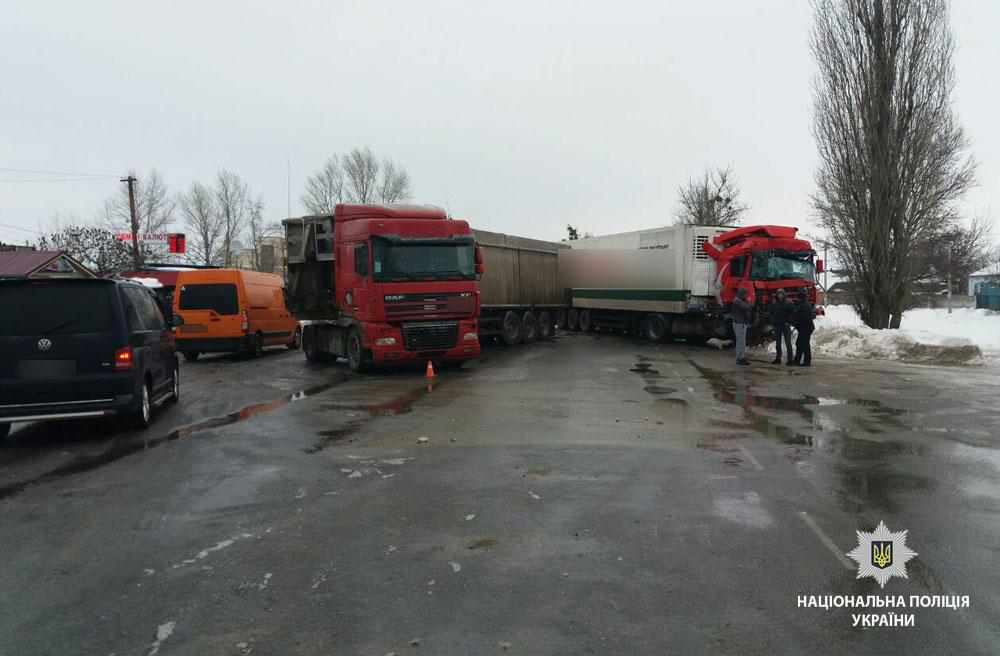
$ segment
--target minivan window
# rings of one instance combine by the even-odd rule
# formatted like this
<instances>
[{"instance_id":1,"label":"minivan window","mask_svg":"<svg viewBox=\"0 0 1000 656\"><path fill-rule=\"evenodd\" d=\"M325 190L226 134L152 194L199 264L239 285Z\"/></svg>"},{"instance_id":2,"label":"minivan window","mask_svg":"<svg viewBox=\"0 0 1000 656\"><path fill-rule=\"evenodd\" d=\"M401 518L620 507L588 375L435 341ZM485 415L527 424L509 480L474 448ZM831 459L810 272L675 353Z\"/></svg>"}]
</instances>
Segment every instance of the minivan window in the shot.
<instances>
[{"instance_id":1,"label":"minivan window","mask_svg":"<svg viewBox=\"0 0 1000 656\"><path fill-rule=\"evenodd\" d=\"M179 310L212 310L221 315L235 315L239 313L239 308L236 285L232 284L186 284L181 287L179 299Z\"/></svg>"},{"instance_id":2,"label":"minivan window","mask_svg":"<svg viewBox=\"0 0 1000 656\"><path fill-rule=\"evenodd\" d=\"M126 287L124 291L141 324L133 325L134 321L131 317L131 310L127 310L127 314L130 318L130 330L164 330L165 324L162 315L150 294L143 289L132 287Z\"/></svg>"},{"instance_id":3,"label":"minivan window","mask_svg":"<svg viewBox=\"0 0 1000 656\"><path fill-rule=\"evenodd\" d=\"M0 284L0 337L80 334L110 332L113 326L112 285L69 282L48 282L40 284Z\"/></svg>"}]
</instances>

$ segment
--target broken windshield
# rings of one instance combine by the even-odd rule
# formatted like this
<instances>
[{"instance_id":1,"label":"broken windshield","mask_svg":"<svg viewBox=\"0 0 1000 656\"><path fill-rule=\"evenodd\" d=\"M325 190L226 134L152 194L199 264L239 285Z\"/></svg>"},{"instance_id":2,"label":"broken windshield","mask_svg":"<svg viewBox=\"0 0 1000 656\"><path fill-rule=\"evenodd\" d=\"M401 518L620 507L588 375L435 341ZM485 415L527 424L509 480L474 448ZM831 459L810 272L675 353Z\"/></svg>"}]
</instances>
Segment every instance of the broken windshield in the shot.
<instances>
[{"instance_id":1,"label":"broken windshield","mask_svg":"<svg viewBox=\"0 0 1000 656\"><path fill-rule=\"evenodd\" d=\"M771 280L793 278L803 279L811 281L815 279L815 268L812 261L813 251L797 251L772 250L754 253L752 258L751 279L758 280Z\"/></svg>"}]
</instances>

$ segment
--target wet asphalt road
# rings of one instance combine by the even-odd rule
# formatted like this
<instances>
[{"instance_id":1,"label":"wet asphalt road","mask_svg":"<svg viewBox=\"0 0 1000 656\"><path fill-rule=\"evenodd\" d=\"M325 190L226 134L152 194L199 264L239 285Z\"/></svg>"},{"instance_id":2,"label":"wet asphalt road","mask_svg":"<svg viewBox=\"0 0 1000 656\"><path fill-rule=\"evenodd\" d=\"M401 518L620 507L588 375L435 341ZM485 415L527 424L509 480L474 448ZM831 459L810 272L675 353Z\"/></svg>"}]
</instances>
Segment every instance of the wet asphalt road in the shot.
<instances>
[{"instance_id":1,"label":"wet asphalt road","mask_svg":"<svg viewBox=\"0 0 1000 656\"><path fill-rule=\"evenodd\" d=\"M572 335L519 349L487 351L482 362L439 374L430 390L418 371L352 377L343 365L307 367L300 354L274 351L258 362L219 358L182 365L182 404L162 409L153 427L143 435L92 425L22 426L0 452L0 590L0 654L543 654L1000 653L1000 467L997 371L819 360L812 370L772 367L760 359L749 370L734 367L731 353L678 345L651 346L616 337ZM872 579L857 580L841 554L856 546L855 530L871 530L881 519L894 531L906 529L917 558L908 563L909 580L891 579L883 593L970 595L970 609L917 608L914 628L853 629L849 609L796 608L797 595L880 593Z\"/></svg>"}]
</instances>

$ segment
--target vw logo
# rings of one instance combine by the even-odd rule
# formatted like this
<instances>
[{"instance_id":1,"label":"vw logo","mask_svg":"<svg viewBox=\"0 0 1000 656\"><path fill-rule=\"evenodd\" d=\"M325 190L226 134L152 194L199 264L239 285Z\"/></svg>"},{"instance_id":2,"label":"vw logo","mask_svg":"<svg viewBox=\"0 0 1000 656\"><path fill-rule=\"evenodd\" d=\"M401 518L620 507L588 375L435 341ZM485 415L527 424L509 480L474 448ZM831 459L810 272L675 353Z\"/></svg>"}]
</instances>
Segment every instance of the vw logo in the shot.
<instances>
[{"instance_id":1,"label":"vw logo","mask_svg":"<svg viewBox=\"0 0 1000 656\"><path fill-rule=\"evenodd\" d=\"M37 347L39 351L48 351L52 346L52 342L46 338L41 338L37 343Z\"/></svg>"}]
</instances>

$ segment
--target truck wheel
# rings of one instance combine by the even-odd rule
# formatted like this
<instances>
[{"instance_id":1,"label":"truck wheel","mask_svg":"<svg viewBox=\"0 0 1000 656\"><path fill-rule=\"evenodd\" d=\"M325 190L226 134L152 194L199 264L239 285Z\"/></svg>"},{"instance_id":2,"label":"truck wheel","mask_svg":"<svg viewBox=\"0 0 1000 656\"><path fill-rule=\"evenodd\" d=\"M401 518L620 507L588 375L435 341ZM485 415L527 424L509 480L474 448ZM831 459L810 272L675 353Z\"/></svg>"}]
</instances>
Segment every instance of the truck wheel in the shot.
<instances>
[{"instance_id":1,"label":"truck wheel","mask_svg":"<svg viewBox=\"0 0 1000 656\"><path fill-rule=\"evenodd\" d=\"M504 316L502 326L502 339L507 346L512 346L520 343L522 330L521 319L515 311L507 311Z\"/></svg>"},{"instance_id":2,"label":"truck wheel","mask_svg":"<svg viewBox=\"0 0 1000 656\"><path fill-rule=\"evenodd\" d=\"M652 342L659 342L664 341L668 333L668 325L664 317L660 314L653 314L645 316L642 325L642 336Z\"/></svg>"},{"instance_id":3,"label":"truck wheel","mask_svg":"<svg viewBox=\"0 0 1000 656\"><path fill-rule=\"evenodd\" d=\"M574 332L579 330L579 314L578 309L572 308L567 311L566 328L569 330Z\"/></svg>"},{"instance_id":4,"label":"truck wheel","mask_svg":"<svg viewBox=\"0 0 1000 656\"><path fill-rule=\"evenodd\" d=\"M302 348L307 362L312 363L318 363L324 360L318 346L315 327L311 325L306 325L302 334Z\"/></svg>"},{"instance_id":5,"label":"truck wheel","mask_svg":"<svg viewBox=\"0 0 1000 656\"><path fill-rule=\"evenodd\" d=\"M193 362L198 360L200 353L196 351L184 351L183 354L185 361L189 362Z\"/></svg>"},{"instance_id":6,"label":"truck wheel","mask_svg":"<svg viewBox=\"0 0 1000 656\"><path fill-rule=\"evenodd\" d=\"M523 313L522 322L522 341L525 343L532 343L537 340L539 332L539 326L538 321L535 316L530 310Z\"/></svg>"},{"instance_id":7,"label":"truck wheel","mask_svg":"<svg viewBox=\"0 0 1000 656\"><path fill-rule=\"evenodd\" d=\"M590 332L593 328L592 318L590 310L585 309L580 311L578 320L580 332Z\"/></svg>"},{"instance_id":8,"label":"truck wheel","mask_svg":"<svg viewBox=\"0 0 1000 656\"><path fill-rule=\"evenodd\" d=\"M538 334L540 339L548 339L552 337L554 333L554 327L551 312L543 310L539 315L538 324Z\"/></svg>"},{"instance_id":9,"label":"truck wheel","mask_svg":"<svg viewBox=\"0 0 1000 656\"><path fill-rule=\"evenodd\" d=\"M363 347L361 335L357 328L353 328L349 334L347 347L348 355L348 361L350 369L355 372L360 373L367 371L370 367L371 353Z\"/></svg>"}]
</instances>

